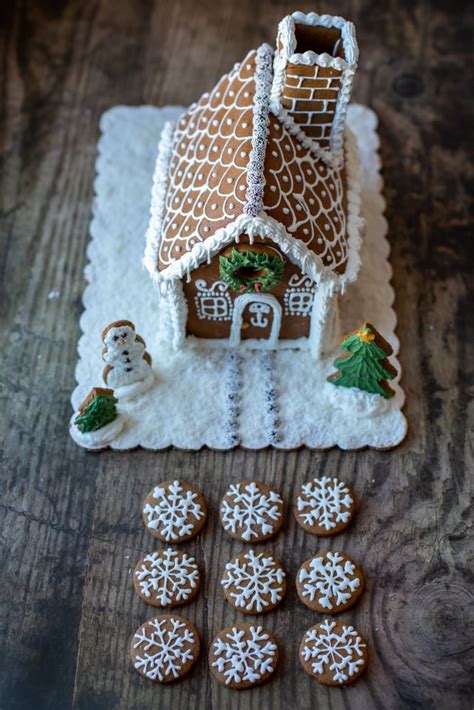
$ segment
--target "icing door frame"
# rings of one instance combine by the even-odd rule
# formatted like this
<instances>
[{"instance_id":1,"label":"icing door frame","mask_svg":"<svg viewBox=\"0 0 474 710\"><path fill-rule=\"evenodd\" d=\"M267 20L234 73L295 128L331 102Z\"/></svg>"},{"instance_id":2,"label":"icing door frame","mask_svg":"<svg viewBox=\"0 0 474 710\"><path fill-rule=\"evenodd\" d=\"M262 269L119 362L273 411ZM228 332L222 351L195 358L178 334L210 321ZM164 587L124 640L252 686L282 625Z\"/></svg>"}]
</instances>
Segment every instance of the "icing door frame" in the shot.
<instances>
[{"instance_id":1,"label":"icing door frame","mask_svg":"<svg viewBox=\"0 0 474 710\"><path fill-rule=\"evenodd\" d=\"M245 294L237 297L234 302L233 309L232 323L230 337L230 344L237 347L241 341L241 330L243 314L246 307L252 303L263 303L269 305L273 311L273 317L270 337L259 342L265 343L266 347L271 348L276 346L280 331L282 315L282 309L280 304L274 296L267 294L256 293L254 294Z\"/></svg>"}]
</instances>

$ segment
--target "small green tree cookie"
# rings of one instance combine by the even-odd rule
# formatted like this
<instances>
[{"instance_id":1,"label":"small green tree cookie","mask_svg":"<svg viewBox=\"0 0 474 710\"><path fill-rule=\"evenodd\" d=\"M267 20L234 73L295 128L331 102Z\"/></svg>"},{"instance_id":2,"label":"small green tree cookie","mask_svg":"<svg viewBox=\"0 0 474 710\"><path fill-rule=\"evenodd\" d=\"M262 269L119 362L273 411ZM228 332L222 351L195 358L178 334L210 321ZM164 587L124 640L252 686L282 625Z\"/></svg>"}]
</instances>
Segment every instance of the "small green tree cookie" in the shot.
<instances>
[{"instance_id":1,"label":"small green tree cookie","mask_svg":"<svg viewBox=\"0 0 474 710\"><path fill-rule=\"evenodd\" d=\"M353 387L371 393L380 395L386 398L390 398L395 394L388 384L387 380L392 380L398 372L389 362L387 358L394 352L390 346L371 323L365 323L357 330L347 335L339 347L347 353L337 358L334 363L338 370L327 378L332 384L349 388Z\"/></svg>"},{"instance_id":2,"label":"small green tree cookie","mask_svg":"<svg viewBox=\"0 0 474 710\"><path fill-rule=\"evenodd\" d=\"M113 395L113 390L105 388L93 388L79 408L79 416L73 421L81 433L88 433L100 429L116 419L117 415L116 405L118 401Z\"/></svg>"}]
</instances>

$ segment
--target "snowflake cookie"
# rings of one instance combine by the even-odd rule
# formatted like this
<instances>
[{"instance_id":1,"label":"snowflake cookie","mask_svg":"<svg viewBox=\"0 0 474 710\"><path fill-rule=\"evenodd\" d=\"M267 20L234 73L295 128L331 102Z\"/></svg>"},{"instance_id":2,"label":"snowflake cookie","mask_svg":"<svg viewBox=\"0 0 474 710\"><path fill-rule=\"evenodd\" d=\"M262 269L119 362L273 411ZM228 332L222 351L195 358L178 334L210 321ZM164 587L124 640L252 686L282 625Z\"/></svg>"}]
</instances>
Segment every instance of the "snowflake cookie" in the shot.
<instances>
[{"instance_id":1,"label":"snowflake cookie","mask_svg":"<svg viewBox=\"0 0 474 710\"><path fill-rule=\"evenodd\" d=\"M274 672L278 659L278 646L272 635L260 626L245 624L238 624L223 630L216 636L211 644L209 655L210 668L217 681L228 687L236 689L242 689L265 682Z\"/></svg>"},{"instance_id":2,"label":"snowflake cookie","mask_svg":"<svg viewBox=\"0 0 474 710\"><path fill-rule=\"evenodd\" d=\"M165 482L154 488L145 499L143 511L143 516L146 527L154 537L166 542L179 543L188 540L198 534L205 522L207 513L203 496L199 490L185 481L174 480Z\"/></svg>"},{"instance_id":3,"label":"snowflake cookie","mask_svg":"<svg viewBox=\"0 0 474 710\"><path fill-rule=\"evenodd\" d=\"M179 616L166 615L150 619L139 628L132 638L131 649L131 659L136 670L143 676L155 682L164 683L175 681L187 674L199 656L200 646L199 636L193 624Z\"/></svg>"},{"instance_id":4,"label":"snowflake cookie","mask_svg":"<svg viewBox=\"0 0 474 710\"><path fill-rule=\"evenodd\" d=\"M244 481L230 486L221 503L220 513L222 525L228 534L235 539L253 543L258 543L275 535L279 530L283 522L283 501L278 494L261 481Z\"/></svg>"},{"instance_id":5,"label":"snowflake cookie","mask_svg":"<svg viewBox=\"0 0 474 710\"><path fill-rule=\"evenodd\" d=\"M165 549L147 555L139 561L135 569L133 577L135 588L139 596L150 605L157 607L172 607L185 604L193 598L199 589L200 581L199 569L194 558L180 551L175 551L171 549Z\"/></svg>"},{"instance_id":6,"label":"snowflake cookie","mask_svg":"<svg viewBox=\"0 0 474 710\"><path fill-rule=\"evenodd\" d=\"M225 571L221 582L226 599L236 608L250 614L257 614L270 611L280 603L286 591L286 576L279 560L269 553L265 552L257 554L252 550L236 557L226 564Z\"/></svg>"},{"instance_id":7,"label":"snowflake cookie","mask_svg":"<svg viewBox=\"0 0 474 710\"><path fill-rule=\"evenodd\" d=\"M307 531L318 536L330 536L341 532L351 521L355 507L353 493L351 487L335 478L324 477L304 483L297 495L294 511L297 522Z\"/></svg>"},{"instance_id":8,"label":"snowflake cookie","mask_svg":"<svg viewBox=\"0 0 474 710\"><path fill-rule=\"evenodd\" d=\"M366 667L368 658L366 642L357 630L340 622L327 620L310 628L304 635L300 645L299 654L302 665L305 670L323 684L333 686L346 685L356 680Z\"/></svg>"},{"instance_id":9,"label":"snowflake cookie","mask_svg":"<svg viewBox=\"0 0 474 710\"><path fill-rule=\"evenodd\" d=\"M334 613L346 610L356 602L362 593L364 585L364 578L361 568L356 564L344 553L327 551L319 553L305 562L299 569L296 580L297 592L302 602L311 609L323 613Z\"/></svg>"}]
</instances>

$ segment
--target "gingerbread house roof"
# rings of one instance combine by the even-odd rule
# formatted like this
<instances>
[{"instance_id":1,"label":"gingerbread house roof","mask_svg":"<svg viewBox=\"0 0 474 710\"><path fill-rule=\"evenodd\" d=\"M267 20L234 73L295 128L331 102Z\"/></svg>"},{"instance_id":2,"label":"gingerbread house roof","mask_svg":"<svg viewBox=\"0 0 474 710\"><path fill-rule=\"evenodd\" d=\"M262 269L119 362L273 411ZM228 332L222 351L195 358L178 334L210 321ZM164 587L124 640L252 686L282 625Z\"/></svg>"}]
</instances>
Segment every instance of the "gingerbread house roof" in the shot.
<instances>
[{"instance_id":1,"label":"gingerbread house roof","mask_svg":"<svg viewBox=\"0 0 474 710\"><path fill-rule=\"evenodd\" d=\"M211 257L226 245L245 234L252 240L257 237L271 239L315 281L322 275L339 280L353 280L357 274L359 235L362 224L359 215L357 152L352 136L347 132L344 164L334 165L314 141L309 141L295 123L286 120L284 111L272 110L271 99L273 53L269 45L263 45L256 51L252 51L181 117L175 126L166 126L160 145L152 199L152 215L148 232L145 265L158 280L180 277Z\"/></svg>"}]
</instances>

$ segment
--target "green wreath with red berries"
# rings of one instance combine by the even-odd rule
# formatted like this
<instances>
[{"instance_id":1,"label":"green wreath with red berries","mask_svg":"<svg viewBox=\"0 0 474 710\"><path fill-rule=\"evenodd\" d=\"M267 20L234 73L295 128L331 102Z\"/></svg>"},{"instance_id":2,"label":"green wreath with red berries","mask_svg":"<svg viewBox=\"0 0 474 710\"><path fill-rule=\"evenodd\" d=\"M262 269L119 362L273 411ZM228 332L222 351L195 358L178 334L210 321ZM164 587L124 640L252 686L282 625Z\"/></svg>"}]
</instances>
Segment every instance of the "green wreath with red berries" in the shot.
<instances>
[{"instance_id":1,"label":"green wreath with red berries","mask_svg":"<svg viewBox=\"0 0 474 710\"><path fill-rule=\"evenodd\" d=\"M234 291L242 293L257 293L271 290L281 282L284 269L284 262L277 256L272 256L265 252L259 253L252 251L239 251L233 248L230 257L220 256L220 278Z\"/></svg>"}]
</instances>

